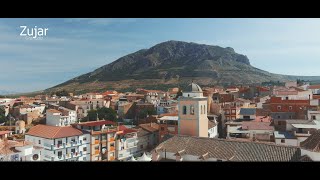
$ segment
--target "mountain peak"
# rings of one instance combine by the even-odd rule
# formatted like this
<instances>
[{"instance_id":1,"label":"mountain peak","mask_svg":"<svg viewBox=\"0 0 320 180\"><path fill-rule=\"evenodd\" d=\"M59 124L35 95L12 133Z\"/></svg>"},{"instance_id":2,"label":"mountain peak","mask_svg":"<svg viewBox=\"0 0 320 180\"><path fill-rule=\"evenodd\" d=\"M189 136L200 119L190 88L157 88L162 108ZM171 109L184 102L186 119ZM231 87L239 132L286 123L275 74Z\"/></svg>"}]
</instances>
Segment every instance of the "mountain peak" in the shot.
<instances>
[{"instance_id":1,"label":"mountain peak","mask_svg":"<svg viewBox=\"0 0 320 180\"><path fill-rule=\"evenodd\" d=\"M122 57L111 63L103 66L94 71L72 79L54 88L69 86L72 84L107 83L119 82L112 86L131 86L130 84L135 83L139 85L145 85L145 84L157 82L163 84L174 84L186 82L190 82L190 79L201 80L200 84L218 84L223 82L234 83L252 83L273 80L278 80L282 77L275 77L271 74L265 71L260 70L250 65L249 59L244 55L236 53L232 47L225 47L173 40L169 40L155 45L147 49L140 50Z\"/></svg>"}]
</instances>

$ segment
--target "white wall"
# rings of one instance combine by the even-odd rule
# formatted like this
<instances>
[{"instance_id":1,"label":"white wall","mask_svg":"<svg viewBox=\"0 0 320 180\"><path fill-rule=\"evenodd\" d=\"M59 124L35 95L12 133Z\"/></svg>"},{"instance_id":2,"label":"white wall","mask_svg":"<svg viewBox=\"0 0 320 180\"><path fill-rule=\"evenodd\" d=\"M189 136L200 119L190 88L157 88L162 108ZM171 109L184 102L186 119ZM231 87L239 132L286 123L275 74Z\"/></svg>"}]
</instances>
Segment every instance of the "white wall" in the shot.
<instances>
[{"instance_id":1,"label":"white wall","mask_svg":"<svg viewBox=\"0 0 320 180\"><path fill-rule=\"evenodd\" d=\"M316 120L320 120L320 111L308 111L308 120L312 120L312 116L315 116L316 118Z\"/></svg>"},{"instance_id":2,"label":"white wall","mask_svg":"<svg viewBox=\"0 0 320 180\"><path fill-rule=\"evenodd\" d=\"M320 153L318 152L314 152L303 149L301 149L301 156L306 155L307 155L314 161L320 161Z\"/></svg>"},{"instance_id":3,"label":"white wall","mask_svg":"<svg viewBox=\"0 0 320 180\"><path fill-rule=\"evenodd\" d=\"M203 93L198 92L196 93L188 92L184 92L183 95L183 97L203 97Z\"/></svg>"},{"instance_id":4,"label":"white wall","mask_svg":"<svg viewBox=\"0 0 320 180\"><path fill-rule=\"evenodd\" d=\"M298 141L297 139L285 139L285 142L283 143L281 143L281 139L275 139L275 143L281 145L295 146L299 146Z\"/></svg>"}]
</instances>

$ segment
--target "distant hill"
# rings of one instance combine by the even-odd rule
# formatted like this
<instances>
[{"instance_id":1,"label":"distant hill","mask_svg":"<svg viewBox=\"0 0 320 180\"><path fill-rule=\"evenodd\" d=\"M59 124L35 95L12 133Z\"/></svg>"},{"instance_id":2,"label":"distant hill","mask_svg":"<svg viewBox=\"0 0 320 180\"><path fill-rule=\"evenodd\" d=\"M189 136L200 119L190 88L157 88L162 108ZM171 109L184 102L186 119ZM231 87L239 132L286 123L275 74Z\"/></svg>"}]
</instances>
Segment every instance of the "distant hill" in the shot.
<instances>
[{"instance_id":1,"label":"distant hill","mask_svg":"<svg viewBox=\"0 0 320 180\"><path fill-rule=\"evenodd\" d=\"M294 76L275 74L256 68L250 65L249 59L244 55L236 53L233 48L229 47L223 48L223 47L177 41L168 41L156 45L148 49L143 49L120 58L109 64L103 66L91 72L82 75L46 90L47 91L55 91L63 89L75 92L100 91L107 89L114 89L119 90L140 87L155 88L164 87L166 88L189 83L193 81L201 85L228 84L246 84L259 83L269 81L283 81L300 79L305 80L320 80L320 76Z\"/></svg>"}]
</instances>

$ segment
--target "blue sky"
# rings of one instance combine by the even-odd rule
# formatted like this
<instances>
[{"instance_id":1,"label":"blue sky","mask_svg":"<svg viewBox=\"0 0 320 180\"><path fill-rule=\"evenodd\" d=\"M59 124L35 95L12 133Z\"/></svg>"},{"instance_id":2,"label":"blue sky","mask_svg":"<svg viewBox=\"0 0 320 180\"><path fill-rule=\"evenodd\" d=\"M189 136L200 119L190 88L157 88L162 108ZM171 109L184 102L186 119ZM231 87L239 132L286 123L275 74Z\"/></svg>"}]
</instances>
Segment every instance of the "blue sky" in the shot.
<instances>
[{"instance_id":1,"label":"blue sky","mask_svg":"<svg viewBox=\"0 0 320 180\"><path fill-rule=\"evenodd\" d=\"M133 19L109 19L105 18L93 19L83 18L73 19L46 19L42 18L34 19L0 19L0 62L1 66L0 90L20 92L26 92L45 89L53 86L109 63L127 54L144 48L148 48L163 41L176 40L228 47L234 48L236 52L247 55L252 65L261 69L274 73L294 75L320 75L320 19L189 19L153 19L149 18ZM40 40L28 40L20 36L22 24L30 27L49 28L47 36Z\"/></svg>"}]
</instances>

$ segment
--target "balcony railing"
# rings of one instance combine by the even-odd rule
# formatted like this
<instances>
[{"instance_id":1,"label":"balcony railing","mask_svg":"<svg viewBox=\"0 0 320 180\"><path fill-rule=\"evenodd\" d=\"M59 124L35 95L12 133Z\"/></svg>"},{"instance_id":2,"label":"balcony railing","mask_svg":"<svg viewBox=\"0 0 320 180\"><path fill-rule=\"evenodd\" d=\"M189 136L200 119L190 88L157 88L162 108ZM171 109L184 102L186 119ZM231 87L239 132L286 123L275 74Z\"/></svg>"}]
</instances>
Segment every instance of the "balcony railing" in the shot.
<instances>
[{"instance_id":1,"label":"balcony railing","mask_svg":"<svg viewBox=\"0 0 320 180\"><path fill-rule=\"evenodd\" d=\"M111 148L108 150L113 151L115 150L115 147L109 147Z\"/></svg>"},{"instance_id":2,"label":"balcony railing","mask_svg":"<svg viewBox=\"0 0 320 180\"><path fill-rule=\"evenodd\" d=\"M111 161L115 160L115 158L116 157L112 156L108 159Z\"/></svg>"},{"instance_id":3,"label":"balcony railing","mask_svg":"<svg viewBox=\"0 0 320 180\"><path fill-rule=\"evenodd\" d=\"M110 138L109 139L109 143L111 141L115 141L115 139L116 138L112 137Z\"/></svg>"},{"instance_id":4,"label":"balcony railing","mask_svg":"<svg viewBox=\"0 0 320 180\"><path fill-rule=\"evenodd\" d=\"M94 143L95 144L99 144L100 141L99 140L95 140Z\"/></svg>"}]
</instances>

